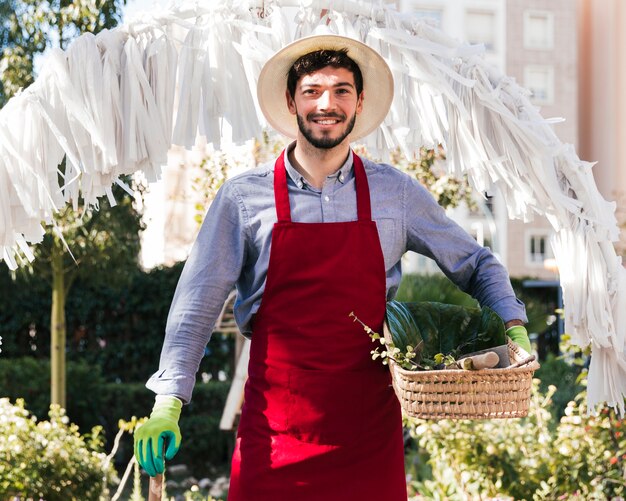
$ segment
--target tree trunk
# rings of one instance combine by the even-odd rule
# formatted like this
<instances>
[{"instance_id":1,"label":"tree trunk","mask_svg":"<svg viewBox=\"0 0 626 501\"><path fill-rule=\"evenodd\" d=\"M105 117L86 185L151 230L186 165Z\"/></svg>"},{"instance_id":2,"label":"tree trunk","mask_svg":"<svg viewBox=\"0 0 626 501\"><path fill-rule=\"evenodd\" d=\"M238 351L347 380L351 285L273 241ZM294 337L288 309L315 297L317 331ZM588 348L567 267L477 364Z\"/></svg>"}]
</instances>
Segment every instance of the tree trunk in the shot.
<instances>
[{"instance_id":1,"label":"tree trunk","mask_svg":"<svg viewBox=\"0 0 626 501\"><path fill-rule=\"evenodd\" d=\"M56 237L51 249L52 287L51 324L50 328L51 336L51 404L59 404L62 408L66 408L66 362L65 358L66 348L65 298L66 294L63 261L63 246Z\"/></svg>"}]
</instances>

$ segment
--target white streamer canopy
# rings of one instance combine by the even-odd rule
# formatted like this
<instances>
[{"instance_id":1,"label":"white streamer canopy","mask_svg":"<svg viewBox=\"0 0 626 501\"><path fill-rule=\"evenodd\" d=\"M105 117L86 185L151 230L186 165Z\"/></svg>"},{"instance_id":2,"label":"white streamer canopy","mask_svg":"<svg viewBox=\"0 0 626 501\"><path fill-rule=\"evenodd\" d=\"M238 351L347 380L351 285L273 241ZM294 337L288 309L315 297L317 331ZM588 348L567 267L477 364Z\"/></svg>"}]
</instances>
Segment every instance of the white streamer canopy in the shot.
<instances>
[{"instance_id":1,"label":"white streamer canopy","mask_svg":"<svg viewBox=\"0 0 626 501\"><path fill-rule=\"evenodd\" d=\"M236 141L244 141L260 134L266 125L256 99L256 81L265 60L292 40L321 31L355 38L378 50L395 74L395 97L385 122L363 142L373 152L399 147L409 155L422 146L444 145L454 175L467 174L474 187L482 192L496 184L507 200L509 217L530 220L534 214L546 215L555 230L553 245L561 277L565 308L565 329L579 346L593 345L588 384L589 410L606 401L623 415L626 380L625 334L626 274L612 244L620 237L613 204L604 200L596 188L589 163L581 161L571 145L561 143L550 124L529 101L529 93L487 64L482 57L483 48L459 43L420 19L400 12L382 2L351 0L328 2L317 0L205 0L142 16L114 30L78 37L67 51L51 51L37 80L0 110L0 254L12 269L24 258L32 259L29 243L39 243L56 210L66 204L94 206L100 196L112 197L111 187L124 175L143 170L150 181L158 179L170 145L192 146L198 132L219 147L224 125L229 123ZM66 168L62 177L57 167L66 156Z\"/></svg>"}]
</instances>

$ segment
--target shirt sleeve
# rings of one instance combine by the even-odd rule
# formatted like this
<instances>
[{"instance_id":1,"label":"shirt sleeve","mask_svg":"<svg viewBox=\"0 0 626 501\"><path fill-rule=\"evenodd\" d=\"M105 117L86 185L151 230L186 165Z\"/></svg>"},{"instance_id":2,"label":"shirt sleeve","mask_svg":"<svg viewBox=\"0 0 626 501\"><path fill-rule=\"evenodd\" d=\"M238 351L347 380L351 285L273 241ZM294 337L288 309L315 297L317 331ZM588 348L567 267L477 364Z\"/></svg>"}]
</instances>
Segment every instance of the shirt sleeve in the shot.
<instances>
[{"instance_id":1,"label":"shirt sleeve","mask_svg":"<svg viewBox=\"0 0 626 501\"><path fill-rule=\"evenodd\" d=\"M188 403L191 398L197 372L207 344L227 296L234 288L241 271L245 256L247 219L243 200L235 186L227 182L222 186L211 205L179 279L167 319L165 337L160 358L159 370L150 377L146 386L157 394L173 395Z\"/></svg>"},{"instance_id":2,"label":"shirt sleeve","mask_svg":"<svg viewBox=\"0 0 626 501\"><path fill-rule=\"evenodd\" d=\"M476 299L480 305L490 307L506 322L517 319L527 322L524 304L515 295L506 269L488 248L480 246L468 233L446 215L444 210L427 190L414 179L409 177L405 185L404 202L405 225L407 236L407 248L434 260L445 275L461 289Z\"/></svg>"}]
</instances>

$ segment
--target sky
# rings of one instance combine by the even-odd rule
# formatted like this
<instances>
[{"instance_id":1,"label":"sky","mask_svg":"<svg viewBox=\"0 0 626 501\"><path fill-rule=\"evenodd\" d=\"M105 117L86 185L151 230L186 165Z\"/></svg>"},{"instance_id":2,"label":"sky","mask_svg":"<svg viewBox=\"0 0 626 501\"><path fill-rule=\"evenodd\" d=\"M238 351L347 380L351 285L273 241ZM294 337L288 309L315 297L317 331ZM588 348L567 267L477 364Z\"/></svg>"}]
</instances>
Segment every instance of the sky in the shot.
<instances>
[{"instance_id":1,"label":"sky","mask_svg":"<svg viewBox=\"0 0 626 501\"><path fill-rule=\"evenodd\" d=\"M166 7L170 0L127 0L126 4L123 8L124 17L123 18L123 22L139 13L143 11L148 11L156 5L162 8Z\"/></svg>"}]
</instances>

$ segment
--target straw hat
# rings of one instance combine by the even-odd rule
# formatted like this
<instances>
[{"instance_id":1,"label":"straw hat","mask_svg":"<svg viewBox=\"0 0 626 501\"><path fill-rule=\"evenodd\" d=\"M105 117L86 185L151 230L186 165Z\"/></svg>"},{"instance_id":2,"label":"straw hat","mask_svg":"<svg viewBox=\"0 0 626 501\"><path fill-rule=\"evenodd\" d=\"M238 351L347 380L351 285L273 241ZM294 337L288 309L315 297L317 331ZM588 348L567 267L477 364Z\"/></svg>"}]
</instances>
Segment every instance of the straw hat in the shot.
<instances>
[{"instance_id":1,"label":"straw hat","mask_svg":"<svg viewBox=\"0 0 626 501\"><path fill-rule=\"evenodd\" d=\"M325 34L306 37L293 42L279 51L266 62L260 74L257 87L257 94L260 107L269 124L280 133L290 138L296 138L298 130L297 118L289 112L285 95L287 88L287 75L294 62L303 55L319 50L334 50L347 49L347 55L357 63L362 73L365 96L362 110L356 120L355 126L350 136L351 141L364 137L376 129L385 118L392 102L394 87L392 74L385 60L375 51L366 45L356 40L342 36Z\"/></svg>"}]
</instances>

